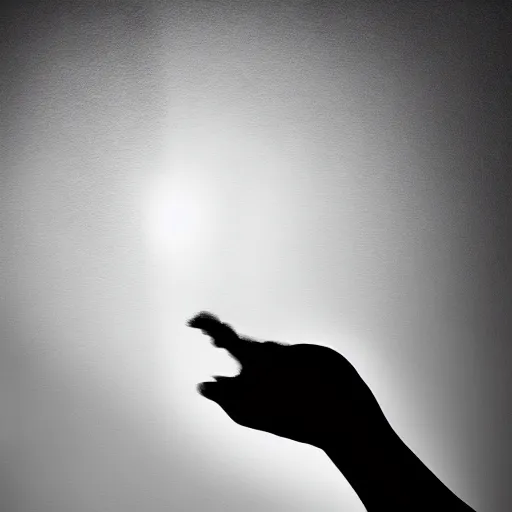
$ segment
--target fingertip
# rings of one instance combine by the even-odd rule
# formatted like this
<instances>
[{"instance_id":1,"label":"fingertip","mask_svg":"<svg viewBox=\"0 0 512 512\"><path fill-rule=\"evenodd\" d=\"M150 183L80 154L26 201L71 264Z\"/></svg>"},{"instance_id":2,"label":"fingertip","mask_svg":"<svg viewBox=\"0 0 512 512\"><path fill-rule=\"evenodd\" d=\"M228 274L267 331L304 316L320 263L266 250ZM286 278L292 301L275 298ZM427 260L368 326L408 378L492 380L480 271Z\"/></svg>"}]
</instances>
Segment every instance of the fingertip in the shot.
<instances>
[{"instance_id":1,"label":"fingertip","mask_svg":"<svg viewBox=\"0 0 512 512\"><path fill-rule=\"evenodd\" d=\"M205 397L208 398L205 393L209 392L208 391L208 389L207 382L200 382L196 387L197 391L200 395Z\"/></svg>"},{"instance_id":2,"label":"fingertip","mask_svg":"<svg viewBox=\"0 0 512 512\"><path fill-rule=\"evenodd\" d=\"M221 323L217 316L207 311L201 311L195 315L187 321L187 325L191 327L197 328L201 328L203 326L210 324L219 324Z\"/></svg>"},{"instance_id":3,"label":"fingertip","mask_svg":"<svg viewBox=\"0 0 512 512\"><path fill-rule=\"evenodd\" d=\"M217 396L218 398L218 394L216 390L216 383L212 382L203 382L197 385L197 390L199 394L205 398L210 400L218 404Z\"/></svg>"}]
</instances>

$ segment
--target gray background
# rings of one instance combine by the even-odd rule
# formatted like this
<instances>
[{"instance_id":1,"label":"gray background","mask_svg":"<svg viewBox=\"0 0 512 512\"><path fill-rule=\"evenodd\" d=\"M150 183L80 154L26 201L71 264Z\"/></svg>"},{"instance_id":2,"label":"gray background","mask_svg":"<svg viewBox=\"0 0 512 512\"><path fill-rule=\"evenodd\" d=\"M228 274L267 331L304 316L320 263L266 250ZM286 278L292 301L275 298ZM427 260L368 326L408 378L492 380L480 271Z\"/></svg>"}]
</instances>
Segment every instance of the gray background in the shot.
<instances>
[{"instance_id":1,"label":"gray background","mask_svg":"<svg viewBox=\"0 0 512 512\"><path fill-rule=\"evenodd\" d=\"M311 511L364 510L353 491L322 452L233 424L216 406L195 394L195 383L213 374L237 371L233 361L183 324L200 309L212 310L244 333L263 339L324 343L344 353L369 383L397 432L441 480L479 512L507 511L512 507L510 421L511 360L510 149L506 139L510 109L510 13L498 2L123 2L5 3L2 9L1 92L1 230L0 460L0 508L8 512Z\"/></svg>"}]
</instances>

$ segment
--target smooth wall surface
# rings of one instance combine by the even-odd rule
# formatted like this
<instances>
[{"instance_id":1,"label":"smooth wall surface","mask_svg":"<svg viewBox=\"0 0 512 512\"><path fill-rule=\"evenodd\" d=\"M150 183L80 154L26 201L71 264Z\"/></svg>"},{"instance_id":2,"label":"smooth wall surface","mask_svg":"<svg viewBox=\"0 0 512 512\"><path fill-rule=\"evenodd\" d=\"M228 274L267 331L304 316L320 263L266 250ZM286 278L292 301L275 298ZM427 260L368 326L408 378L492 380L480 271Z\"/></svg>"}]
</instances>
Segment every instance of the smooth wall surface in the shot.
<instances>
[{"instance_id":1,"label":"smooth wall surface","mask_svg":"<svg viewBox=\"0 0 512 512\"><path fill-rule=\"evenodd\" d=\"M498 3L445 2L218 2L145 2L6 4L2 24L2 171L0 180L2 303L0 359L0 508L9 512L312 511L364 511L355 493L323 453L310 447L240 427L196 393L195 384L214 374L237 372L236 364L184 322L198 310L211 310L245 334L264 339L326 344L345 354L369 384L397 432L442 481L479 512L506 512L512 505L510 423L511 357L510 150L507 143L510 106L510 13Z\"/></svg>"}]
</instances>

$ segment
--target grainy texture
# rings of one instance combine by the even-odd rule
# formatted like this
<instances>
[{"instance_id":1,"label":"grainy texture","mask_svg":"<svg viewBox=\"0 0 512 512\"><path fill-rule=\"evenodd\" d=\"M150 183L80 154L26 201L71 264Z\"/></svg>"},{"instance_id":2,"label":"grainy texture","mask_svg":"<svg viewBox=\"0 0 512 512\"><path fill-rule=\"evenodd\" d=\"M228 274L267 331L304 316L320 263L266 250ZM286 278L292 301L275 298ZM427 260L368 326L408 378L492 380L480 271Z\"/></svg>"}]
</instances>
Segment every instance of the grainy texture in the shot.
<instances>
[{"instance_id":1,"label":"grainy texture","mask_svg":"<svg viewBox=\"0 0 512 512\"><path fill-rule=\"evenodd\" d=\"M356 496L328 461L306 447L241 430L197 396L194 384L232 364L208 351L184 326L189 315L203 309L215 311L249 333L271 339L328 344L346 356L370 385L395 429L437 476L479 512L505 512L512 509L510 432L512 372L510 143L510 11L498 2L224 2L20 2L2 2L0 66L1 146L0 205L1 222L0 411L0 509L11 512L310 511L363 511Z\"/></svg>"}]
</instances>

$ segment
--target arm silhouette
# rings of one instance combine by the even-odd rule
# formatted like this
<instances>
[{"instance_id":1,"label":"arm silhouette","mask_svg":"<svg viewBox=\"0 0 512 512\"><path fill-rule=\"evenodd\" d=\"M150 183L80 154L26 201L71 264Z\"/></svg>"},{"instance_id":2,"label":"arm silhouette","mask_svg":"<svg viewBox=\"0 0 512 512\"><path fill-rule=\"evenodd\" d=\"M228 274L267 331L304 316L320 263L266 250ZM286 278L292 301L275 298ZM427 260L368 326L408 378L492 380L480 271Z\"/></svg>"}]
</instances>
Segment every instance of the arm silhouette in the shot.
<instances>
[{"instance_id":1,"label":"arm silhouette","mask_svg":"<svg viewBox=\"0 0 512 512\"><path fill-rule=\"evenodd\" d=\"M403 442L391 427L372 392L351 364L339 353L327 347L310 344L290 345L273 341L259 342L237 334L233 328L208 312L201 312L188 321L188 325L210 336L215 346L226 349L241 365L240 374L234 377L215 377L215 382L200 383L198 389L202 396L218 404L232 420L240 425L315 446L324 451L349 482L369 512L388 511L426 511L443 510L455 512L469 512L474 511L444 485Z\"/></svg>"}]
</instances>

